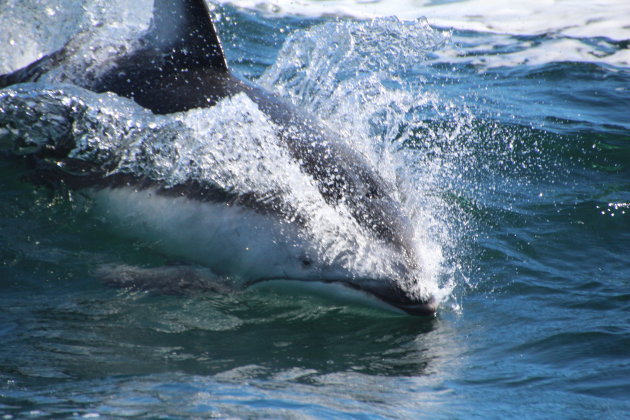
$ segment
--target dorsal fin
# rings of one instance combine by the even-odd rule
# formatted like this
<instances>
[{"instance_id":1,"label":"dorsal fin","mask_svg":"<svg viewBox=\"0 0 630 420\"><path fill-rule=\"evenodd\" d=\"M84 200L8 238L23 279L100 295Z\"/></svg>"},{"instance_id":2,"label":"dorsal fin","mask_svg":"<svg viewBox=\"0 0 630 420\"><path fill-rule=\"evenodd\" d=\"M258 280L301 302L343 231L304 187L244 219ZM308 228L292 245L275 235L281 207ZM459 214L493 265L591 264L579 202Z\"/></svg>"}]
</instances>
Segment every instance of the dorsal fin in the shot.
<instances>
[{"instance_id":1,"label":"dorsal fin","mask_svg":"<svg viewBox=\"0 0 630 420\"><path fill-rule=\"evenodd\" d=\"M226 95L221 80L230 77L226 61L205 0L154 0L154 13L151 26L140 41L141 47L113 60L115 65L111 66L102 74L96 76L89 88L96 92L109 91L131 99L156 113L168 113L181 111L210 104L218 98ZM212 79L215 83L210 83L207 79Z\"/></svg>"},{"instance_id":2,"label":"dorsal fin","mask_svg":"<svg viewBox=\"0 0 630 420\"><path fill-rule=\"evenodd\" d=\"M211 67L217 70L228 71L227 65L224 54L207 6L204 0L154 0L153 20L148 33L144 38L150 48L155 49L169 57L171 62L183 67Z\"/></svg>"}]
</instances>

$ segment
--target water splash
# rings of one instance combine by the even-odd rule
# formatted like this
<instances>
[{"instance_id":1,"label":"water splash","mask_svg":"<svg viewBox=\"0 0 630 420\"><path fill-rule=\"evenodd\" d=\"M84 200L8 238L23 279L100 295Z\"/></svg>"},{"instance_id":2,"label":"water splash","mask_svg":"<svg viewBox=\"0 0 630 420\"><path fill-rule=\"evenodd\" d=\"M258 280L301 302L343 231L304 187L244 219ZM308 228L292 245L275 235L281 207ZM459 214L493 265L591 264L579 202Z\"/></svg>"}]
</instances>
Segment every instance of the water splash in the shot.
<instances>
[{"instance_id":1,"label":"water splash","mask_svg":"<svg viewBox=\"0 0 630 420\"><path fill-rule=\"evenodd\" d=\"M424 273L424 283L432 285L432 293L440 297L448 297L456 285L457 261L445 258L444 247L455 242L448 215L450 207L436 193L434 188L452 159L428 159L406 145L416 137L417 126L427 125L427 118L453 113L455 106L435 93L423 89L416 83L423 78L409 78L425 65L429 56L449 43L451 33L431 28L424 19L403 22L395 18L381 18L365 21L344 21L330 22L291 34L282 48L275 63L258 79L261 84L280 93L302 107L317 115L333 127L354 147L366 155L379 170L397 189L392 193L404 203L405 210L414 222L418 257ZM460 111L453 119L450 136L444 136L446 129L434 136L446 143L469 125L470 113Z\"/></svg>"},{"instance_id":2,"label":"water splash","mask_svg":"<svg viewBox=\"0 0 630 420\"><path fill-rule=\"evenodd\" d=\"M0 35L0 74L10 73L32 62L65 46L74 52L76 59L72 59L44 77L44 81L71 82L79 77L85 77L86 72L95 70L92 65L114 55L118 52L132 48L137 35L148 28L150 22L153 0L139 0L131 3L124 0L107 1L97 0L84 1L79 4L75 1L67 0L20 1L8 0L0 8L0 27L4 28Z\"/></svg>"},{"instance_id":3,"label":"water splash","mask_svg":"<svg viewBox=\"0 0 630 420\"><path fill-rule=\"evenodd\" d=\"M457 300L453 292L456 286L473 287L467 279L479 267L472 259L474 242L484 237L482 231L493 224L487 215L493 212L489 205L511 213L515 201L527 197L537 197L540 192L531 190L542 181L552 184L566 175L566 163L555 158L553 139L539 128L519 126L514 116L489 113L478 109L477 102L483 103L475 85L468 96L453 96L446 83L457 83L457 73L447 76L455 80L437 81L434 58L453 48L449 33L431 28L424 20L402 22L395 18L330 22L290 34L275 63L260 77L260 82L271 89L276 89L299 105L318 115L346 137L348 142L368 156L383 175L396 185L395 193L403 202L408 215L415 221L419 258L429 277L442 288L433 292Z\"/></svg>"}]
</instances>

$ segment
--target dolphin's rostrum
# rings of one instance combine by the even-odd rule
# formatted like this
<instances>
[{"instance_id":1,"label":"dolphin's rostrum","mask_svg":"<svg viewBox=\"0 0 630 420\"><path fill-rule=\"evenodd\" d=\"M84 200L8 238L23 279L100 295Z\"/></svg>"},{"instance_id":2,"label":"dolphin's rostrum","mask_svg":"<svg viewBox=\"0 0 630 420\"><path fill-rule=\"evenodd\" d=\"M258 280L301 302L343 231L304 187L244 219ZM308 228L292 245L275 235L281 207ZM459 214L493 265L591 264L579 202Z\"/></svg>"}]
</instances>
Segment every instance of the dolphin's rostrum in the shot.
<instances>
[{"instance_id":1,"label":"dolphin's rostrum","mask_svg":"<svg viewBox=\"0 0 630 420\"><path fill-rule=\"evenodd\" d=\"M270 93L236 77L230 72L206 4L203 0L155 0L151 26L133 51L114 57L102 72L88 75L75 83L96 93L109 92L131 99L156 114L168 114L215 106L223 99L241 94L247 95L273 124L289 155L299 164L302 171L313 179L324 201L332 206L345 206L358 224L376 240L384 243L401 257L396 272L386 278L368 278L326 267L317 267L318 262L308 244L289 238L288 231L292 229L299 230L299 220L289 230L284 222L281 230L268 223L271 216L282 220L285 207L280 203L196 184L163 186L158 181L132 175L100 173L69 157L74 144L58 144L53 148L43 148L33 155L44 164L51 155L64 164L53 168L54 175L77 188L89 187L97 189L97 199L113 214L132 220L148 219L155 228L150 235L172 235L174 243L181 243L180 249L188 249L193 261L205 261L200 249L230 258L239 247L220 249L204 238L193 244L198 230L231 212L241 215L260 234L284 238L286 243L273 245L254 264L284 266L278 270L269 270L267 275L253 275L247 270L226 275L244 277L244 283L250 285L269 280L299 280L341 284L367 294L407 313L419 315L434 315L437 305L432 297L416 296L404 286L414 282L419 270L412 240L413 227L401 210L400 205L391 195L393 188L374 171L363 156L349 147L320 122ZM20 70L0 77L0 87L36 80L74 54L72 47L67 46ZM181 212L187 213L187 220L197 217L198 226L191 228L180 224ZM196 215L199 207L195 202L206 202L211 211L202 217ZM283 251L286 259L268 260L266 256ZM240 235L227 229L222 235ZM161 208L158 218L154 208ZM260 225L271 225L261 230Z\"/></svg>"}]
</instances>

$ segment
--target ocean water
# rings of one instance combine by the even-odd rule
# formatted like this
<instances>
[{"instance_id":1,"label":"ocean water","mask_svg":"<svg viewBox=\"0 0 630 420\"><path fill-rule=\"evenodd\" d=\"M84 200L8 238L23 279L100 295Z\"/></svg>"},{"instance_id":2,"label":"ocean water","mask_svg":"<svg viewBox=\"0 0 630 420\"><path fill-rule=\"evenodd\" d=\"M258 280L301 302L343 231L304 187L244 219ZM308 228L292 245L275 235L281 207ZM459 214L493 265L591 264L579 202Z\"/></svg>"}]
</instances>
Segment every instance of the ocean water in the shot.
<instances>
[{"instance_id":1,"label":"ocean water","mask_svg":"<svg viewBox=\"0 0 630 420\"><path fill-rule=\"evenodd\" d=\"M104 285L96 268L109 263L151 267L173 263L154 243L131 239L99 214L92 199L78 191L48 187L32 181L33 170L8 150L16 150L15 136L35 141L71 136L99 149L89 160L116 152L123 169L188 177L185 166L169 166L171 140L186 157L204 151L194 176L212 176L238 189L283 187L295 192L294 202L314 210L308 189L270 144L260 149L270 127L242 96L211 109L158 118L116 95L97 95L69 84L102 59L131 46L150 21L152 1L83 1L80 7L67 0L25 1L0 0L0 74L12 71L74 40L85 47L77 57L36 83L0 90L0 385L1 418L534 418L627 418L630 414L630 55L627 2L540 2L434 1L227 2L210 4L229 64L236 73L274 91L320 118L366 156L392 184L415 225L418 253L427 274L423 285L442 299L435 319L406 316L313 293L270 288L229 293L161 294ZM321 240L343 244L343 236L330 237L329 231L357 234L350 225L322 214ZM215 133L229 133L231 143L212 143Z\"/></svg>"}]
</instances>

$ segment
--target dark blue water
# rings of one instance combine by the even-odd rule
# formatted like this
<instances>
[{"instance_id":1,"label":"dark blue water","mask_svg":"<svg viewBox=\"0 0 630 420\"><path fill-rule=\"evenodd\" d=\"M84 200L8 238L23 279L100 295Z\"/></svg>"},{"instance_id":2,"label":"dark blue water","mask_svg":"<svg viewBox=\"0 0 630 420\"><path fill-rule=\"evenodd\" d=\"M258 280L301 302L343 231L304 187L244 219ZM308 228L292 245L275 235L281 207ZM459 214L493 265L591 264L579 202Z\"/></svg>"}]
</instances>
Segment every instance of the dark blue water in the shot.
<instances>
[{"instance_id":1,"label":"dark blue water","mask_svg":"<svg viewBox=\"0 0 630 420\"><path fill-rule=\"evenodd\" d=\"M286 294L272 290L176 296L113 288L102 283L94 272L97 265L114 261L140 265L158 265L166 258L146 243L127 240L91 211L91 201L79 192L47 188L30 182L28 166L15 157L0 160L0 413L6 418L122 417L143 418L543 418L627 418L630 409L630 69L601 63L554 61L536 65L484 66L474 60L479 54L490 57L522 49L525 41L544 46L545 38L508 37L492 49L492 37L470 32L455 32L420 55L417 43L398 53L411 58L392 62L388 52L372 49L381 84L359 84L375 70L351 59L336 58L343 65L335 74L315 75L334 84L334 93L319 87L310 95L296 89L304 86L282 73L292 63L280 49L291 32L303 43L316 36L322 52L342 47L328 44L316 27L354 28L355 22L333 18L279 18L223 6L217 23L230 65L244 78L257 78L274 65L280 70L262 80L334 124L345 120L342 83L350 80L353 92L375 101L384 98L372 88L385 85L395 97L376 111L367 130L374 142L385 142L399 152L422 211L430 210L430 236L441 250L439 285L453 285L434 320L400 316L375 309L332 302L317 296ZM460 60L441 59L440 51L457 50ZM397 23L379 22L389 31L403 31ZM305 70L317 69L320 63L310 62ZM622 42L615 45L619 52L629 46Z\"/></svg>"}]
</instances>

